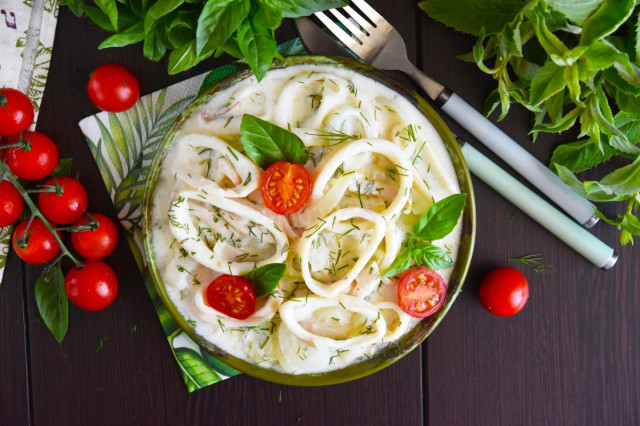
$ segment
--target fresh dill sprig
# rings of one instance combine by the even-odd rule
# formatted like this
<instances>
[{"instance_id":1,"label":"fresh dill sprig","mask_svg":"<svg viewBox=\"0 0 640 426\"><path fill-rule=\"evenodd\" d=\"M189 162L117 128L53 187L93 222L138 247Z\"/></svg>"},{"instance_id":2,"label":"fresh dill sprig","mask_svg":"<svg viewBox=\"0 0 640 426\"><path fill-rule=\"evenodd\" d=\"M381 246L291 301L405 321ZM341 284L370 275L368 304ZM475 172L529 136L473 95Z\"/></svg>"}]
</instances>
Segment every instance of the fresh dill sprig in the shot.
<instances>
[{"instance_id":1,"label":"fresh dill sprig","mask_svg":"<svg viewBox=\"0 0 640 426\"><path fill-rule=\"evenodd\" d=\"M361 139L361 135L359 134L352 135L336 129L332 127L330 131L324 131L320 130L313 132L307 132L306 134L319 137L330 142L329 145L332 146L338 145L348 140L356 140Z\"/></svg>"},{"instance_id":2,"label":"fresh dill sprig","mask_svg":"<svg viewBox=\"0 0 640 426\"><path fill-rule=\"evenodd\" d=\"M519 262L532 269L537 273L547 273L553 271L551 265L545 263L541 255L536 253L532 254L528 254L518 257L511 258L508 260Z\"/></svg>"}]
</instances>

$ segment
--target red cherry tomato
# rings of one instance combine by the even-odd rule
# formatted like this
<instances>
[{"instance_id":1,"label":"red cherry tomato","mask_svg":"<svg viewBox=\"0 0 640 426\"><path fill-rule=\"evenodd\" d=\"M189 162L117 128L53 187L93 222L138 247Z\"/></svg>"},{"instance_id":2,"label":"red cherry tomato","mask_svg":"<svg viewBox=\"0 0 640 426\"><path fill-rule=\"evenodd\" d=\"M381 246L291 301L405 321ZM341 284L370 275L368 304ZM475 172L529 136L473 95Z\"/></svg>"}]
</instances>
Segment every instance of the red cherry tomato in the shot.
<instances>
[{"instance_id":1,"label":"red cherry tomato","mask_svg":"<svg viewBox=\"0 0 640 426\"><path fill-rule=\"evenodd\" d=\"M68 299L75 305L85 310L92 311L102 310L111 304L116 298L118 291L118 282L117 277L113 269L103 262L99 260L86 260L83 267L73 266L66 275L64 285Z\"/></svg>"},{"instance_id":2,"label":"red cherry tomato","mask_svg":"<svg viewBox=\"0 0 640 426\"><path fill-rule=\"evenodd\" d=\"M427 268L415 268L407 271L398 284L398 303L403 310L411 316L418 318L424 318L434 314L439 310L444 303L447 295L447 286L443 278L436 272Z\"/></svg>"},{"instance_id":3,"label":"red cherry tomato","mask_svg":"<svg viewBox=\"0 0 640 426\"><path fill-rule=\"evenodd\" d=\"M6 137L19 135L21 131L25 131L32 125L34 118L34 109L32 104L25 94L15 89L9 88L3 88L0 94L0 136Z\"/></svg>"},{"instance_id":4,"label":"red cherry tomato","mask_svg":"<svg viewBox=\"0 0 640 426\"><path fill-rule=\"evenodd\" d=\"M524 275L514 268L506 267L502 267L494 270L485 277L482 282L479 291L479 296L482 306L491 313L498 316L511 316L521 311L527 302L529 295L529 288L528 283Z\"/></svg>"},{"instance_id":5,"label":"red cherry tomato","mask_svg":"<svg viewBox=\"0 0 640 426\"><path fill-rule=\"evenodd\" d=\"M56 187L56 181L59 188L54 192L40 192L38 198L38 203L41 211L48 220L57 224L70 224L78 220L84 213L87 207L88 201L87 193L81 183L70 177L59 177L48 180L44 186Z\"/></svg>"},{"instance_id":6,"label":"red cherry tomato","mask_svg":"<svg viewBox=\"0 0 640 426\"><path fill-rule=\"evenodd\" d=\"M279 161L269 166L262 177L261 186L261 190L265 206L276 213L285 215L293 213L301 209L308 201L311 191L311 181L309 173L302 165L281 161Z\"/></svg>"},{"instance_id":7,"label":"red cherry tomato","mask_svg":"<svg viewBox=\"0 0 640 426\"><path fill-rule=\"evenodd\" d=\"M60 247L53 234L49 231L44 223L38 218L34 218L26 233L25 233L29 220L27 219L15 227L13 234L13 247L17 255L24 261L31 264L39 264L46 263L54 259L60 251Z\"/></svg>"},{"instance_id":8,"label":"red cherry tomato","mask_svg":"<svg viewBox=\"0 0 640 426\"><path fill-rule=\"evenodd\" d=\"M6 180L2 180L0 183L0 228L13 224L21 216L24 206L24 201L20 193L10 181Z\"/></svg>"},{"instance_id":9,"label":"red cherry tomato","mask_svg":"<svg viewBox=\"0 0 640 426\"><path fill-rule=\"evenodd\" d=\"M39 132L31 132L29 131L22 134L24 141L28 144L24 147L16 147L10 148L6 156L6 160L7 164L14 174L23 179L28 180L39 180L51 174L55 169L58 163L59 156L57 147L53 141L47 136ZM9 139L8 143L13 144L19 142L19 137Z\"/></svg>"},{"instance_id":10,"label":"red cherry tomato","mask_svg":"<svg viewBox=\"0 0 640 426\"><path fill-rule=\"evenodd\" d=\"M100 259L105 257L115 249L118 239L118 231L116 226L110 218L101 214L95 213L91 215L98 221L98 227L94 230L89 230L71 233L71 241L74 248L81 256L90 259ZM91 219L87 216L85 216L74 223L74 226L79 226L86 223Z\"/></svg>"},{"instance_id":11,"label":"red cherry tomato","mask_svg":"<svg viewBox=\"0 0 640 426\"><path fill-rule=\"evenodd\" d=\"M256 295L249 279L241 276L235 276L224 274L212 281L207 288L205 296L207 304L216 310L224 314L237 319L245 319L252 315L255 311L256 299Z\"/></svg>"},{"instance_id":12,"label":"red cherry tomato","mask_svg":"<svg viewBox=\"0 0 640 426\"><path fill-rule=\"evenodd\" d=\"M91 75L87 87L88 95L92 103L97 107L103 110L111 112L121 112L129 109L136 103L140 95L140 90L138 81L134 75L126 68L117 64L108 63L98 66Z\"/></svg>"}]
</instances>

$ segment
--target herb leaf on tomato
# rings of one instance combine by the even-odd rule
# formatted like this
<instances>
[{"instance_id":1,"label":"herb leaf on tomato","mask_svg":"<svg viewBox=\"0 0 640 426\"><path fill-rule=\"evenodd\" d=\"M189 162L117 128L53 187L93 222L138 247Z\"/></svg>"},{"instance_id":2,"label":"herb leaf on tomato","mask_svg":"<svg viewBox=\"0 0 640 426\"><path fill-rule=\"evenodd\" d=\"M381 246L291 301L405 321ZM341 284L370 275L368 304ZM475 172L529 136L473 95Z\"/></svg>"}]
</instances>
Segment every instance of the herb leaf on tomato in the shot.
<instances>
[{"instance_id":1,"label":"herb leaf on tomato","mask_svg":"<svg viewBox=\"0 0 640 426\"><path fill-rule=\"evenodd\" d=\"M309 160L309 154L303 142L296 134L269 122L248 114L244 114L240 127L241 133L241 140L246 154L259 166L265 170L268 166L278 161L285 161L303 165Z\"/></svg>"},{"instance_id":2,"label":"herb leaf on tomato","mask_svg":"<svg viewBox=\"0 0 640 426\"><path fill-rule=\"evenodd\" d=\"M456 225L464 207L467 195L465 192L461 194L453 194L433 204L423 215L414 227L413 231L415 235L425 240L432 241L440 239L444 237L450 233Z\"/></svg>"},{"instance_id":3,"label":"herb leaf on tomato","mask_svg":"<svg viewBox=\"0 0 640 426\"><path fill-rule=\"evenodd\" d=\"M260 297L271 293L275 288L284 275L287 266L283 263L271 263L253 270L246 275L251 282L257 296Z\"/></svg>"},{"instance_id":4,"label":"herb leaf on tomato","mask_svg":"<svg viewBox=\"0 0 640 426\"><path fill-rule=\"evenodd\" d=\"M61 269L60 262L56 262L51 268L46 268L35 283L35 297L38 310L46 326L51 332L58 343L62 341L68 329L68 300L64 288L64 277Z\"/></svg>"}]
</instances>

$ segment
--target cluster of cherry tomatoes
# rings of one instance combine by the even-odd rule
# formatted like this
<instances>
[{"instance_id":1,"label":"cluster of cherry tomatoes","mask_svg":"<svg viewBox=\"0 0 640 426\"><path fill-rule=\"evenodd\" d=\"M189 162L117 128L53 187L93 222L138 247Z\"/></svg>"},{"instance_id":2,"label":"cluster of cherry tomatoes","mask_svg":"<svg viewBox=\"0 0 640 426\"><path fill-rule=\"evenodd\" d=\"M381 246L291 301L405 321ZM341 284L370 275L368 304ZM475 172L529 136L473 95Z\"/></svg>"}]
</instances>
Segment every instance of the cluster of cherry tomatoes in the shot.
<instances>
[{"instance_id":1,"label":"cluster of cherry tomatoes","mask_svg":"<svg viewBox=\"0 0 640 426\"><path fill-rule=\"evenodd\" d=\"M65 275L65 291L70 301L78 307L88 310L100 310L111 304L116 298L118 287L117 275L102 259L115 249L118 238L117 226L105 215L87 212L88 199L86 190L80 182L70 177L57 177L52 175L58 164L59 156L57 146L46 134L28 130L34 119L34 108L27 96L15 89L5 88L0 93L0 135L2 139L1 154L3 177L0 183L0 228L16 223L21 217L27 216L15 226L12 237L12 244L16 254L24 261L31 264L43 264L57 261L63 252L77 262ZM69 232L72 245L77 254L86 259L80 264L61 241L61 231ZM17 180L42 182L35 191L26 191ZM37 192L37 200L29 199L29 192ZM25 204L31 209L30 214L24 214Z\"/></svg>"}]
</instances>

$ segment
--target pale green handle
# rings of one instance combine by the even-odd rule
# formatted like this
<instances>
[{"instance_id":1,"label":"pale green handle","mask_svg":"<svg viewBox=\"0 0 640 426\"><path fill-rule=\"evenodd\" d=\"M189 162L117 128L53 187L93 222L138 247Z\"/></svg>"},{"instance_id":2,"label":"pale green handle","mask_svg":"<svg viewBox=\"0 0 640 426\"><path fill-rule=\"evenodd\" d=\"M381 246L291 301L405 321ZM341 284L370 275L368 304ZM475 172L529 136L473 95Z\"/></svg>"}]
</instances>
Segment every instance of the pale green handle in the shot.
<instances>
[{"instance_id":1,"label":"pale green handle","mask_svg":"<svg viewBox=\"0 0 640 426\"><path fill-rule=\"evenodd\" d=\"M463 142L462 150L469 169L472 173L499 193L521 210L595 265L603 269L610 269L618 258L612 247L608 246L521 183L469 144Z\"/></svg>"}]
</instances>

